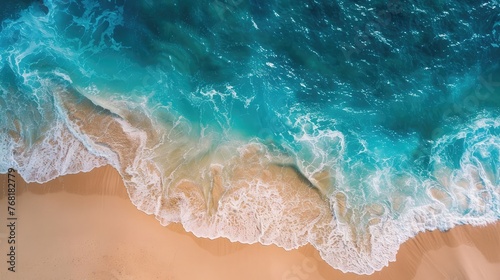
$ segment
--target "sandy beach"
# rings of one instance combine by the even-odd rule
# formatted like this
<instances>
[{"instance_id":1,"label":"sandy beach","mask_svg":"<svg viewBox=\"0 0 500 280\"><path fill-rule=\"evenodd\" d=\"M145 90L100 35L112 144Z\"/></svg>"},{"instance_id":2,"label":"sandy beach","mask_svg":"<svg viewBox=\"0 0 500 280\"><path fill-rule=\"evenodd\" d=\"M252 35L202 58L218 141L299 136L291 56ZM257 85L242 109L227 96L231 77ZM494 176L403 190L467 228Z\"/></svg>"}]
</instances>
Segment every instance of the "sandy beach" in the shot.
<instances>
[{"instance_id":1,"label":"sandy beach","mask_svg":"<svg viewBox=\"0 0 500 280\"><path fill-rule=\"evenodd\" d=\"M116 279L121 280L144 279L215 279L219 280L232 279L329 279L500 279L500 222L481 228L466 226L458 226L447 232L425 232L404 243L397 254L397 261L380 271L368 276L345 273L334 269L320 259L316 250L311 245L287 252L280 247L232 243L226 239L209 240L196 237L177 224L164 227L153 217L138 211L130 201L120 177L113 168L106 166L87 173L64 176L44 184L25 183L20 177L16 176L16 225L15 236L16 272L9 271L8 255L9 251L7 220L7 175L0 175L0 220L2 224L0 228L0 279Z\"/></svg>"}]
</instances>

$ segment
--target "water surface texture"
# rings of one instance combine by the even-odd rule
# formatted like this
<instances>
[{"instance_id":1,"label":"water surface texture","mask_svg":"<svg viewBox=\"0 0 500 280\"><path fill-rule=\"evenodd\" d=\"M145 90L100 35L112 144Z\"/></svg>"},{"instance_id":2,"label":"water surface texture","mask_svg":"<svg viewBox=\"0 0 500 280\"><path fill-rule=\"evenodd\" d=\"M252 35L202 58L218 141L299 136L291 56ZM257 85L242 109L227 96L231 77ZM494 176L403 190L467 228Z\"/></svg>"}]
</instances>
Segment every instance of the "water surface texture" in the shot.
<instances>
[{"instance_id":1,"label":"water surface texture","mask_svg":"<svg viewBox=\"0 0 500 280\"><path fill-rule=\"evenodd\" d=\"M143 212L154 215L163 225L177 221L199 237L223 237L246 243L276 244L289 250L311 242L329 264L344 271L369 274L393 261L400 244L423 230L448 229L459 224L483 225L500 219L500 9L498 1L263 1L81 0L49 0L2 3L0 42L0 173L13 166L29 181L44 182L61 175L86 171L110 163L123 178L132 202Z\"/></svg>"}]
</instances>

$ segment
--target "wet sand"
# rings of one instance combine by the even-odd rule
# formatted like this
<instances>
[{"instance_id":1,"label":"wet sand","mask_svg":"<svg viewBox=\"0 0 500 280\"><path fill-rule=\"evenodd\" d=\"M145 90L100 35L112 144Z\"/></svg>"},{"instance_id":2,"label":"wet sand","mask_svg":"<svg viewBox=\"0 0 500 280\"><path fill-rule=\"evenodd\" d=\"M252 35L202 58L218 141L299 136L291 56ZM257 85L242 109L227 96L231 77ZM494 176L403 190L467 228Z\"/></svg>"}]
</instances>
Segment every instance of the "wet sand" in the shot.
<instances>
[{"instance_id":1,"label":"wet sand","mask_svg":"<svg viewBox=\"0 0 500 280\"><path fill-rule=\"evenodd\" d=\"M397 261L380 271L368 276L345 273L334 269L320 259L316 250L310 245L289 252L275 246L252 245L233 243L225 239L212 240L199 238L183 230L182 226L175 224L163 227L152 217L138 211L129 199L120 177L112 167L102 167L87 173L64 176L44 184L28 184L16 176L16 255L15 272L8 271L7 254L9 250L7 225L7 175L0 175L0 279L116 279L121 280L144 279L286 279L290 280L309 279L458 279L500 279L500 222L486 227L459 226L447 232L434 231L422 233L402 245L397 255Z\"/></svg>"}]
</instances>

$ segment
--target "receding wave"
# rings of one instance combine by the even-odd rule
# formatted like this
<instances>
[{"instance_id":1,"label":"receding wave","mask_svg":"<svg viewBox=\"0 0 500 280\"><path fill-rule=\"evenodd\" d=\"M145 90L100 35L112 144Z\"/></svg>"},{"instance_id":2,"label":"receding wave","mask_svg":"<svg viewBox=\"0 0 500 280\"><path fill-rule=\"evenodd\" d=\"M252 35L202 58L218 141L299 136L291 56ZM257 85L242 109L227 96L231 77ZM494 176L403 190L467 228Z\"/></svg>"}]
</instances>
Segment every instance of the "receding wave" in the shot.
<instances>
[{"instance_id":1,"label":"receding wave","mask_svg":"<svg viewBox=\"0 0 500 280\"><path fill-rule=\"evenodd\" d=\"M353 38L331 27L351 29L336 20L331 11L362 17L364 9L341 2L317 3L316 15L311 17L309 8L295 3L290 11L273 2L267 6L244 3L222 14L211 6L191 3L180 17L174 2L150 3L119 1L53 1L35 2L14 17L3 20L0 36L0 106L3 117L0 121L0 173L14 166L27 181L44 182L65 174L83 172L109 163L121 174L133 204L141 210L156 217L163 226L176 221L199 237L224 238L245 243L275 244L289 250L310 243L330 265L343 271L369 275L394 260L400 244L424 230L445 230L459 224L483 225L500 219L500 101L497 65L487 65L495 52L495 19L479 33L472 19L461 27L464 34L435 37L432 48L417 47L420 38L402 38L394 31L367 30L371 45L352 43L349 58L342 47L332 50L334 34L343 46ZM394 29L412 7L398 3L399 7L380 5L393 16L386 25ZM398 43L409 48L392 57L387 48ZM471 10L477 12L496 13L495 7L480 6ZM418 26L405 26L424 37L430 32ZM433 31L448 32L439 24L428 24ZM406 55L418 56L427 66L421 65ZM477 55L479 45L487 49L482 57ZM316 16L324 18L324 24L317 24ZM483 39L473 43L468 35ZM379 60L389 55L391 62ZM349 18L349 25L359 21ZM450 22L464 19L446 18Z\"/></svg>"}]
</instances>

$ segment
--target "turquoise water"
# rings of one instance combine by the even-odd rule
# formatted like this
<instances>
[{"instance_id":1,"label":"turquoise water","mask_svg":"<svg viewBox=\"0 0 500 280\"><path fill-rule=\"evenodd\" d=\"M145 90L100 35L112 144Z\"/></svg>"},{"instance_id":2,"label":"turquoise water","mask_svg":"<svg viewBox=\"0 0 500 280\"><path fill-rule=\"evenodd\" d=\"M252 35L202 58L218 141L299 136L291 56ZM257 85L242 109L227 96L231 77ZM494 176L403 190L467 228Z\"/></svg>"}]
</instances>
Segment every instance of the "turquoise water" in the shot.
<instances>
[{"instance_id":1,"label":"turquoise water","mask_svg":"<svg viewBox=\"0 0 500 280\"><path fill-rule=\"evenodd\" d=\"M3 5L0 39L0 129L0 172L14 166L29 180L42 182L64 174L90 170L98 165L111 164L120 171L128 185L132 200L141 210L157 216L162 223L179 222L199 236L224 237L245 242L275 243L288 249L312 242L331 266L358 273L372 273L393 259L400 243L426 229L446 229L462 223L484 224L500 218L500 46L500 9L497 1L421 2L379 1L186 1L93 1L45 0ZM290 166L321 198L321 208L332 216L327 233L319 233L313 222L306 226L308 234L284 242L279 232L253 236L205 216L195 223L175 211L162 213L159 197L170 198L169 190L184 179L196 182L206 191L206 172L219 165L225 171L235 164L247 165L248 161L234 159L244 150L256 145L260 148L258 155L262 171L268 166ZM129 150L110 133L90 133L84 127L105 115L118 122L137 148ZM76 120L67 102L79 108L85 104L99 108ZM225 175L224 188L230 191L239 179L234 170ZM367 232L374 236L370 249L353 250L370 238ZM346 197L347 212L338 207L338 197ZM256 201L265 201L267 195L251 192Z\"/></svg>"}]
</instances>

